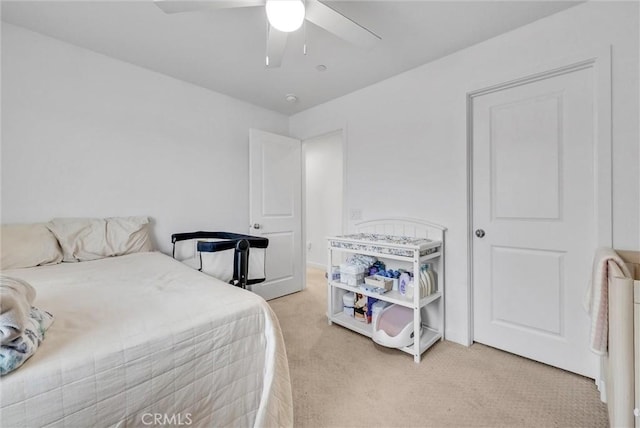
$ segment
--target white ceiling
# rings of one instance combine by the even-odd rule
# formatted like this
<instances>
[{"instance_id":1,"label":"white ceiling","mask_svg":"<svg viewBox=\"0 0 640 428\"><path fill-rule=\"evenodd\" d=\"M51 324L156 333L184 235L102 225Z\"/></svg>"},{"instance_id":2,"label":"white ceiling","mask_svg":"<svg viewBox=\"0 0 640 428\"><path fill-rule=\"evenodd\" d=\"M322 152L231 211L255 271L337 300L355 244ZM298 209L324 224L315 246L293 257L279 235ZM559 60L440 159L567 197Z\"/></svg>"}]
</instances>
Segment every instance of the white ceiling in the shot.
<instances>
[{"instance_id":1,"label":"white ceiling","mask_svg":"<svg viewBox=\"0 0 640 428\"><path fill-rule=\"evenodd\" d=\"M143 67L286 114L292 114L335 98L575 5L575 1L324 1L332 7L382 37L382 41L369 51L357 48L308 22L307 31L308 55L302 55L303 31L290 35L281 68L267 70L264 65L266 29L266 17L262 7L215 10L169 15L164 13L150 1L24 1L2 1L2 20ZM300 100L294 104L287 103L283 98L290 93L296 94ZM315 70L320 63L328 69L323 72Z\"/></svg>"}]
</instances>

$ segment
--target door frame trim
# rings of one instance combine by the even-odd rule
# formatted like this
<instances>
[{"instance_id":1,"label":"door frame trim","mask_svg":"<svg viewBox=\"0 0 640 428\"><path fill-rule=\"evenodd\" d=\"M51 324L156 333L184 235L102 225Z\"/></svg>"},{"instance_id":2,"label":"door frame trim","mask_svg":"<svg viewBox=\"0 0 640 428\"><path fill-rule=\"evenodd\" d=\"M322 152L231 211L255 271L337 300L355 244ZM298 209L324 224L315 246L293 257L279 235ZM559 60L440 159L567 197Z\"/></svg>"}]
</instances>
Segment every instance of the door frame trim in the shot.
<instances>
[{"instance_id":1,"label":"door frame trim","mask_svg":"<svg viewBox=\"0 0 640 428\"><path fill-rule=\"evenodd\" d=\"M306 171L305 162L306 158L305 150L308 144L313 142L313 140L328 136L336 135L340 137L342 157L342 201L341 223L340 225L342 234L346 229L346 210L344 209L346 202L346 158L347 154L346 145L346 133L345 126L331 131L324 132L320 134L303 139L301 139L301 158L302 204L302 230L303 262L303 267L305 268L310 265L326 270L326 265L318 265L307 261L307 245L306 247L307 238L306 234L307 226L306 197L307 199L306 188ZM303 289L306 289L306 274L303 283ZM322 251L326 251L325 247Z\"/></svg>"},{"instance_id":2,"label":"door frame trim","mask_svg":"<svg viewBox=\"0 0 640 428\"><path fill-rule=\"evenodd\" d=\"M590 68L594 70L595 111L596 117L594 125L594 194L595 218L597 226L596 239L598 246L612 247L612 210L613 206L612 195L612 118L611 45L605 45L588 50L577 55L566 56L526 70L511 71L493 81L475 84L472 89L466 91L467 173L467 307L468 325L467 346L474 343L474 317L473 238L473 101L475 97L522 85L556 76Z\"/></svg>"}]
</instances>

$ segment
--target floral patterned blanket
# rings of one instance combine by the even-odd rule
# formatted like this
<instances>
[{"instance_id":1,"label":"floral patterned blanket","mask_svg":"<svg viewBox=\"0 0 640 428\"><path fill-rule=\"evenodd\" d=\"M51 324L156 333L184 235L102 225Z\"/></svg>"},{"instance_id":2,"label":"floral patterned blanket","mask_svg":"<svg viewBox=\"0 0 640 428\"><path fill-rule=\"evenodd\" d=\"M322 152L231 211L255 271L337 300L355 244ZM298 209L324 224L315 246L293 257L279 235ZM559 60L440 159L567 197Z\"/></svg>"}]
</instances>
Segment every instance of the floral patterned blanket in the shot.
<instances>
[{"instance_id":1,"label":"floral patterned blanket","mask_svg":"<svg viewBox=\"0 0 640 428\"><path fill-rule=\"evenodd\" d=\"M41 343L44 339L45 333L54 321L53 315L48 312L39 309L35 307L31 308L24 332L19 336L10 342L0 346L0 375L5 375L18 368L35 353Z\"/></svg>"}]
</instances>

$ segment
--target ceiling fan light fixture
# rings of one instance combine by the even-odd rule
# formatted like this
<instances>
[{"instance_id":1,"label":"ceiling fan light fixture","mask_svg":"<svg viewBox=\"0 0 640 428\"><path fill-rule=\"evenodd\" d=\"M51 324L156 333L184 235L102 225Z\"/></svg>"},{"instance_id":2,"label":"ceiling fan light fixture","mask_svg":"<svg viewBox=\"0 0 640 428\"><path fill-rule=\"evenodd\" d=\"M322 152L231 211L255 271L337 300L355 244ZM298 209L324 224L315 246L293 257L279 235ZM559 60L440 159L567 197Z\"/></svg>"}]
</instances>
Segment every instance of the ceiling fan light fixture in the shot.
<instances>
[{"instance_id":1,"label":"ceiling fan light fixture","mask_svg":"<svg viewBox=\"0 0 640 428\"><path fill-rule=\"evenodd\" d=\"M295 31L301 27L305 17L305 8L302 0L267 0L265 7L268 20L271 26L280 31L285 32L291 32Z\"/></svg>"}]
</instances>

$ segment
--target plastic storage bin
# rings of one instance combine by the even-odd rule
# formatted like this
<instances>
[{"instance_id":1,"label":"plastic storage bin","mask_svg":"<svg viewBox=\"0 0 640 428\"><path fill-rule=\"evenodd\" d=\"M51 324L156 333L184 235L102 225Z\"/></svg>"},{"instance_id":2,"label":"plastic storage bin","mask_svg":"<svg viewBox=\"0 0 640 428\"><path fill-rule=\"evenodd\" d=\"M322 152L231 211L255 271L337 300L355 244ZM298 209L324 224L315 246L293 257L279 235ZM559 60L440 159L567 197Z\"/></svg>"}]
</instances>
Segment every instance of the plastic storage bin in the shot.
<instances>
[{"instance_id":1,"label":"plastic storage bin","mask_svg":"<svg viewBox=\"0 0 640 428\"><path fill-rule=\"evenodd\" d=\"M354 309L355 297L355 293L351 292L348 292L343 295L343 312L347 315L351 317L354 317Z\"/></svg>"},{"instance_id":2,"label":"plastic storage bin","mask_svg":"<svg viewBox=\"0 0 640 428\"><path fill-rule=\"evenodd\" d=\"M380 288L388 291L393 288L394 278L388 278L377 275L369 276L364 278L365 283L374 287Z\"/></svg>"},{"instance_id":3,"label":"plastic storage bin","mask_svg":"<svg viewBox=\"0 0 640 428\"><path fill-rule=\"evenodd\" d=\"M379 300L372 305L372 323L375 325L378 316L384 308L391 305L391 303L384 301Z\"/></svg>"},{"instance_id":4,"label":"plastic storage bin","mask_svg":"<svg viewBox=\"0 0 640 428\"><path fill-rule=\"evenodd\" d=\"M381 310L373 325L373 332L372 337L373 341L383 346L395 348L401 348L409 346L414 343L413 316L413 311L409 308L393 304ZM419 330L418 337L422 334L422 325Z\"/></svg>"}]
</instances>

